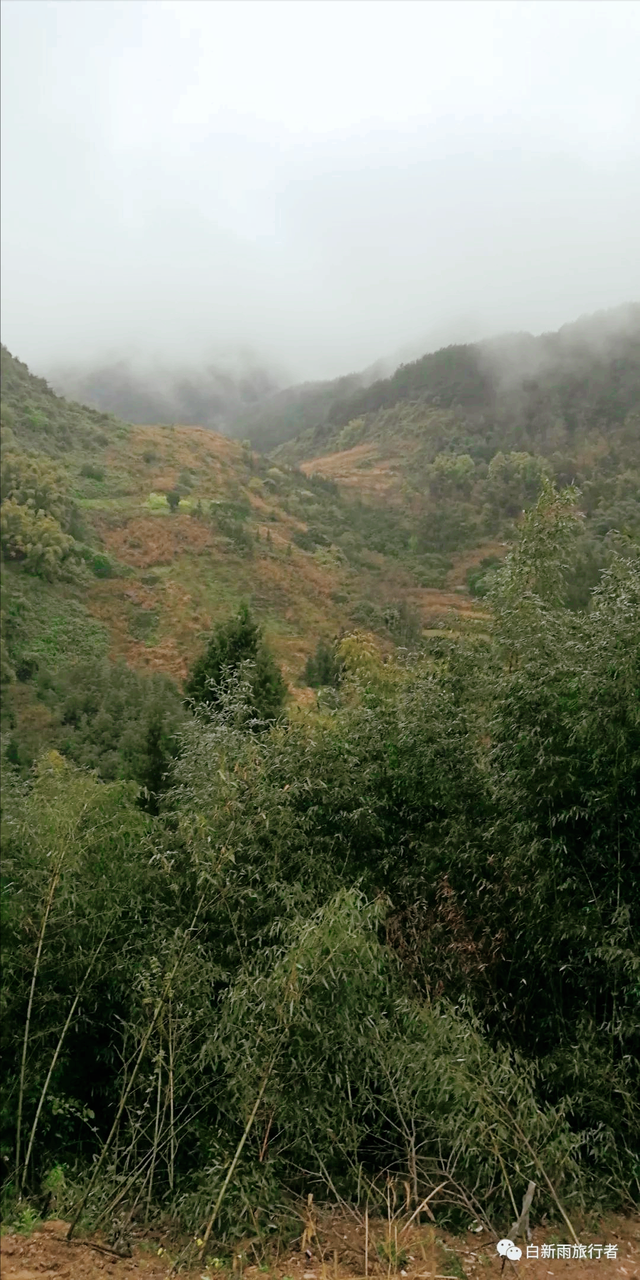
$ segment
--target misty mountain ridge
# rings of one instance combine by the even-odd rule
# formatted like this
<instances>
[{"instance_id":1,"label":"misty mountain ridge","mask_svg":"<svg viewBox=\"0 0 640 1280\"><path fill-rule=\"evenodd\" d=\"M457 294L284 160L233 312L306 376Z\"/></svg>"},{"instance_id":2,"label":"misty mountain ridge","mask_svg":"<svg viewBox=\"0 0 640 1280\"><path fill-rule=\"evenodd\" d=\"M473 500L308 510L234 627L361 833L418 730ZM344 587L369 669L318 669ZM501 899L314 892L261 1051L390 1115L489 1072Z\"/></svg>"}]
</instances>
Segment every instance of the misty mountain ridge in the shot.
<instances>
[{"instance_id":1,"label":"misty mountain ridge","mask_svg":"<svg viewBox=\"0 0 640 1280\"><path fill-rule=\"evenodd\" d=\"M629 303L614 309L581 318L555 332L535 336L527 332L508 333L474 343L452 344L402 364L389 374L389 361L381 359L367 369L330 379L283 386L283 376L249 358L235 368L227 366L144 368L124 359L93 368L68 366L55 371L50 379L56 391L136 424L181 424L204 426L239 439L248 438L254 447L265 453L300 436L299 457L320 450L331 437L333 428L346 426L351 420L409 399L447 409L457 406L470 413L513 411L506 402L518 390L529 402L572 397L576 377L584 382L587 401L602 394L619 394L624 405L639 392L635 369L640 347L640 304ZM610 416L611 404L605 405L605 416Z\"/></svg>"},{"instance_id":2,"label":"misty mountain ridge","mask_svg":"<svg viewBox=\"0 0 640 1280\"><path fill-rule=\"evenodd\" d=\"M495 452L506 447L548 453L572 448L572 442L600 429L609 431L640 405L640 304L631 304L581 319L553 333L536 336L525 333L507 334L477 343L452 345L398 367L393 374L332 403L324 420L292 441L284 442L276 454L281 461L297 463L384 437L397 448L403 432L400 420L426 441L437 413L441 428L449 418L439 447L449 452L465 452L489 462Z\"/></svg>"},{"instance_id":3,"label":"misty mountain ridge","mask_svg":"<svg viewBox=\"0 0 640 1280\"><path fill-rule=\"evenodd\" d=\"M281 376L248 360L235 363L235 367L212 363L198 369L187 366L146 366L129 359L118 359L93 367L67 365L53 371L50 377L51 384L60 394L139 425L180 423L184 425L198 425L220 431L240 413L277 391L281 385Z\"/></svg>"}]
</instances>

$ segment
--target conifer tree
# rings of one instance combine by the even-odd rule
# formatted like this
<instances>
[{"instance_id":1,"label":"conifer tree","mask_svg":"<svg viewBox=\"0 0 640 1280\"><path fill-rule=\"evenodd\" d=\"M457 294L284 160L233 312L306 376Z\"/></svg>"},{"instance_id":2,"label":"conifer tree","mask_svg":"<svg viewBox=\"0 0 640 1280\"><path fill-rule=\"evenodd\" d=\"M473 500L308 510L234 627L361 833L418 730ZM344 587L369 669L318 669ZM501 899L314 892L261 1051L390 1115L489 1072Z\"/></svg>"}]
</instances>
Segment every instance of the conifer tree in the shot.
<instances>
[{"instance_id":1,"label":"conifer tree","mask_svg":"<svg viewBox=\"0 0 640 1280\"><path fill-rule=\"evenodd\" d=\"M255 622L247 605L242 604L237 614L215 629L205 651L194 663L184 687L185 695L194 702L215 705L218 700L218 692L229 676L238 673L251 688L251 708L260 719L274 719L281 711L286 693L286 684L271 652L264 642L260 627Z\"/></svg>"}]
</instances>

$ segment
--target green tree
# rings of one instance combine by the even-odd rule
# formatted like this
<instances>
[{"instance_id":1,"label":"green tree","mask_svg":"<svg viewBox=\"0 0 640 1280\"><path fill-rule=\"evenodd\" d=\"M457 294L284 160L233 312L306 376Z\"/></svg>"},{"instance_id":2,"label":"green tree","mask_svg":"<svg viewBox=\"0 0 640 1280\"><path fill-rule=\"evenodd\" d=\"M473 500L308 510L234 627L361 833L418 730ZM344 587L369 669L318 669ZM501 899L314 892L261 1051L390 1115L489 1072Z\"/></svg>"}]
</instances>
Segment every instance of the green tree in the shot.
<instances>
[{"instance_id":1,"label":"green tree","mask_svg":"<svg viewBox=\"0 0 640 1280\"><path fill-rule=\"evenodd\" d=\"M472 488L475 466L472 458L467 454L458 455L444 454L438 454L428 469L429 484L432 494L437 497L448 497L458 492L468 496Z\"/></svg>"},{"instance_id":2,"label":"green tree","mask_svg":"<svg viewBox=\"0 0 640 1280\"><path fill-rule=\"evenodd\" d=\"M337 687L342 676L343 664L337 654L335 644L329 644L323 639L319 639L315 651L307 660L304 674L307 685L313 688L327 686Z\"/></svg>"},{"instance_id":3,"label":"green tree","mask_svg":"<svg viewBox=\"0 0 640 1280\"><path fill-rule=\"evenodd\" d=\"M491 511L495 520L501 516L518 517L523 510L533 504L541 491L548 469L545 459L522 452L514 452L507 454L498 451L492 459L488 469L487 490Z\"/></svg>"},{"instance_id":4,"label":"green tree","mask_svg":"<svg viewBox=\"0 0 640 1280\"><path fill-rule=\"evenodd\" d=\"M239 676L248 687L250 708L260 719L268 720L277 717L283 706L286 694L286 684L272 654L264 642L260 627L255 623L247 605L242 604L237 614L221 625L214 631L205 651L195 662L185 684L184 692L192 702L215 706L220 703L221 694L230 677Z\"/></svg>"},{"instance_id":5,"label":"green tree","mask_svg":"<svg viewBox=\"0 0 640 1280\"><path fill-rule=\"evenodd\" d=\"M177 490L171 490L166 493L167 502L172 512L178 509L181 496L180 492Z\"/></svg>"}]
</instances>

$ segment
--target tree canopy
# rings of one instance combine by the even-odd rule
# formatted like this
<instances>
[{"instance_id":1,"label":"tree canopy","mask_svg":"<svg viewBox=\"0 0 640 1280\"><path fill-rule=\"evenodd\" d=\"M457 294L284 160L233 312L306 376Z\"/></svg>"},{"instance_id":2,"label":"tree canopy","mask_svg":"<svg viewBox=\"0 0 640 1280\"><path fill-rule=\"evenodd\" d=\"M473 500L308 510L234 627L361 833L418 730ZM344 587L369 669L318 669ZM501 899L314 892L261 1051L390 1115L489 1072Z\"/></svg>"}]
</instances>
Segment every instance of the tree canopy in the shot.
<instances>
[{"instance_id":1,"label":"tree canopy","mask_svg":"<svg viewBox=\"0 0 640 1280\"><path fill-rule=\"evenodd\" d=\"M213 633L205 650L195 662L184 686L185 694L194 704L219 705L222 692L234 676L246 681L249 691L249 706L255 717L262 721L274 719L282 710L286 694L286 684L272 654L264 642L261 629L253 619L248 605L243 604L237 614L221 625Z\"/></svg>"}]
</instances>

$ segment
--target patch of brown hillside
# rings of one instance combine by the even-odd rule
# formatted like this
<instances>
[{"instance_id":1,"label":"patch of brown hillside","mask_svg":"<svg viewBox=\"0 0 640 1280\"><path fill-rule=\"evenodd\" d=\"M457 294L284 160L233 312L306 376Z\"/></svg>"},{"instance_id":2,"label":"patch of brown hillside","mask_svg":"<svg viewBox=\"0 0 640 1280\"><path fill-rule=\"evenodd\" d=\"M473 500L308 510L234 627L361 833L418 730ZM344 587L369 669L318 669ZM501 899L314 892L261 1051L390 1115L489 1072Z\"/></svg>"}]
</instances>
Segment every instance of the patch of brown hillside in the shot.
<instances>
[{"instance_id":1,"label":"patch of brown hillside","mask_svg":"<svg viewBox=\"0 0 640 1280\"><path fill-rule=\"evenodd\" d=\"M169 516L162 513L154 516L133 517L115 527L109 522L96 519L95 524L109 552L121 562L135 568L148 568L154 566L172 564L179 554L187 550L200 554L212 546L214 539L212 527L206 523L178 513Z\"/></svg>"},{"instance_id":2,"label":"patch of brown hillside","mask_svg":"<svg viewBox=\"0 0 640 1280\"><path fill-rule=\"evenodd\" d=\"M300 463L300 469L308 476L315 474L331 480L348 489L357 489L362 496L371 500L402 501L405 483L404 473L408 460L397 457L383 457L377 445L370 443L357 445L350 449L333 453Z\"/></svg>"},{"instance_id":3,"label":"patch of brown hillside","mask_svg":"<svg viewBox=\"0 0 640 1280\"><path fill-rule=\"evenodd\" d=\"M449 614L454 613L459 618L470 620L481 620L487 618L488 614L481 604L463 591L452 591L418 587L406 591L406 599L418 613L425 627L429 627L441 621Z\"/></svg>"},{"instance_id":4,"label":"patch of brown hillside","mask_svg":"<svg viewBox=\"0 0 640 1280\"><path fill-rule=\"evenodd\" d=\"M493 556L503 559L508 549L503 542L489 541L474 548L456 554L455 563L447 578L448 587L466 586L466 575L468 570L479 565L483 559Z\"/></svg>"},{"instance_id":5,"label":"patch of brown hillside","mask_svg":"<svg viewBox=\"0 0 640 1280\"><path fill-rule=\"evenodd\" d=\"M182 426L133 426L126 440L114 440L105 458L107 466L125 467L127 473L135 482L141 497L145 498L150 491L165 492L177 486L181 472L187 469L191 474L195 496L204 486L209 497L224 495L247 467L246 457L239 442L203 428Z\"/></svg>"}]
</instances>

